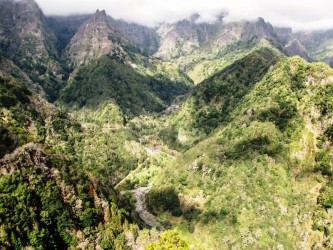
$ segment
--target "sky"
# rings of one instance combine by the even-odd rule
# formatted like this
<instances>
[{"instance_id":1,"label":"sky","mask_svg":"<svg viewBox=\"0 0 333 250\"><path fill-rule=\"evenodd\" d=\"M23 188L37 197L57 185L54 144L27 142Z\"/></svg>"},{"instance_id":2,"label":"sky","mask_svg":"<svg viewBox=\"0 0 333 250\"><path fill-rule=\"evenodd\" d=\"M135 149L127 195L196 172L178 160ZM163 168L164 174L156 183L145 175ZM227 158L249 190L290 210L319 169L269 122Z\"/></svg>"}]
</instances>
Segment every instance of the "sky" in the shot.
<instances>
[{"instance_id":1,"label":"sky","mask_svg":"<svg viewBox=\"0 0 333 250\"><path fill-rule=\"evenodd\" d=\"M291 27L294 31L301 30L305 30L326 29L333 28L333 0L55 0L35 0L46 15L58 15L81 14L94 13L97 9L102 10L106 10L107 14L115 18L150 26L163 22L172 22L186 18L195 13L200 14L202 20L208 21L212 21L216 15L222 12L228 12L228 16L224 21L254 20L259 17L263 17L267 21L276 26Z\"/></svg>"}]
</instances>

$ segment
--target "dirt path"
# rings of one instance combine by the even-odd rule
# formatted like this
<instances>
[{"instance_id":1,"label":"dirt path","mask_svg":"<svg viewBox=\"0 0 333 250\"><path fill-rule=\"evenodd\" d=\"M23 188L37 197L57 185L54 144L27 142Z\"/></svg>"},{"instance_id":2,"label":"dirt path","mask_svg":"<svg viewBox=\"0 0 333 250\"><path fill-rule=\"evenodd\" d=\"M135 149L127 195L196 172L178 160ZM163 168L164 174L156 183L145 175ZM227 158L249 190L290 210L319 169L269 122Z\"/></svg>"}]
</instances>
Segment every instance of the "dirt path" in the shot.
<instances>
[{"instance_id":1,"label":"dirt path","mask_svg":"<svg viewBox=\"0 0 333 250\"><path fill-rule=\"evenodd\" d=\"M133 192L133 194L136 199L135 210L139 215L142 220L149 226L161 229L163 228L156 217L148 211L146 210L145 201L145 194L149 191L151 187L142 187L135 189Z\"/></svg>"}]
</instances>

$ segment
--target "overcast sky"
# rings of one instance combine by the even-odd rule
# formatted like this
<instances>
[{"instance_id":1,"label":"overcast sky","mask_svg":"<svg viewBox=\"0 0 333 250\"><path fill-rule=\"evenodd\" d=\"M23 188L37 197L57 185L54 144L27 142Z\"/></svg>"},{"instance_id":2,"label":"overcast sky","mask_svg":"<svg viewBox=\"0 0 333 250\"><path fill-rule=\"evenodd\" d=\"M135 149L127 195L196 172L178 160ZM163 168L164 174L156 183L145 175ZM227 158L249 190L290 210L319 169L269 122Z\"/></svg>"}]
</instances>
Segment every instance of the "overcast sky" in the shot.
<instances>
[{"instance_id":1,"label":"overcast sky","mask_svg":"<svg viewBox=\"0 0 333 250\"><path fill-rule=\"evenodd\" d=\"M167 21L170 22L176 21L187 17L194 13L199 13L205 20L211 20L213 16L224 10L228 10L229 14L227 19L232 21L245 19L249 20L253 20L260 16L271 23L276 26L287 26L291 27L295 30L322 29L333 28L333 0L55 0L36 0L46 15L57 14L65 15L83 13L93 13L97 9L105 9L108 14L115 18L152 26L159 22Z\"/></svg>"}]
</instances>

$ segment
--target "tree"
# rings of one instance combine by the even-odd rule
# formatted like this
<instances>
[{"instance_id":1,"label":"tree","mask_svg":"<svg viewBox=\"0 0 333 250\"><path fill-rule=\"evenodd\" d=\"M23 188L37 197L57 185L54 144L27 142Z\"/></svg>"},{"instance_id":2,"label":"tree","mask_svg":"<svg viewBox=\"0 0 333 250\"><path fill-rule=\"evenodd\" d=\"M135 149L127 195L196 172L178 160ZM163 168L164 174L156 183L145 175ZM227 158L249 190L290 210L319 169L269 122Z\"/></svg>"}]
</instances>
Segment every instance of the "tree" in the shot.
<instances>
[{"instance_id":1,"label":"tree","mask_svg":"<svg viewBox=\"0 0 333 250\"><path fill-rule=\"evenodd\" d=\"M179 236L179 233L177 229L172 229L174 230L168 230L162 233L160 236L158 241L146 246L145 245L145 250L187 250L189 249L189 245Z\"/></svg>"}]
</instances>

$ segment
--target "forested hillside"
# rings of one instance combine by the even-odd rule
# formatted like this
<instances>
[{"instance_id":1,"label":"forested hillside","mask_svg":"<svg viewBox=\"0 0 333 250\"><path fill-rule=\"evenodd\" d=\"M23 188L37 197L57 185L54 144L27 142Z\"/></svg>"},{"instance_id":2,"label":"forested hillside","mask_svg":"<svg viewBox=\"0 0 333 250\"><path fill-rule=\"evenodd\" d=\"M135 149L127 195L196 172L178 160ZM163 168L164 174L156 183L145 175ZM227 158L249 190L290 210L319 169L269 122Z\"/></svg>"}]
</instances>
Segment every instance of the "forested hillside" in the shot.
<instances>
[{"instance_id":1,"label":"forested hillside","mask_svg":"<svg viewBox=\"0 0 333 250\"><path fill-rule=\"evenodd\" d=\"M94 14L67 16L45 16L34 0L0 0L0 249L127 249L142 250L179 249L332 249L333 165L333 71L331 67L331 31L294 32L289 28L277 28L262 18L252 21L226 22L227 13L221 12L213 22L203 22L197 13L186 19L151 27L114 19L103 10L97 10Z\"/></svg>"},{"instance_id":2,"label":"forested hillside","mask_svg":"<svg viewBox=\"0 0 333 250\"><path fill-rule=\"evenodd\" d=\"M237 85L222 74L218 74L200 85L185 102L173 119L180 117L183 112L189 116L184 119L193 123L177 122L179 128L166 138L174 137L179 148L185 144L185 152L177 157L158 173L152 189L147 193L149 206L156 214L181 227L193 236L188 236L189 241L196 239L196 247L217 249L221 246L226 249L233 248L260 248L309 249L313 247L331 247L330 231L330 195L332 163L331 132L332 123L331 90L332 69L324 64L308 64L299 57L271 60L267 71L243 85ZM207 105L206 115L213 114L202 121L213 122L214 128L196 119L199 104L202 108ZM263 58L267 55L267 51L260 51L250 56L250 62L260 65ZM249 76L246 70L248 58L235 63L243 68L238 79ZM207 132L201 141L193 141L198 130L193 124ZM218 89L218 86L243 87L238 91L223 91L229 87ZM231 72L237 74L239 68L235 66ZM173 197L174 201L170 207L169 197ZM181 219L177 219L173 216L182 214ZM171 214L165 215L164 210L169 210ZM217 114L215 107L223 112ZM197 240L202 237L209 240ZM175 204L178 204L177 214ZM210 92L211 87L216 91Z\"/></svg>"}]
</instances>

